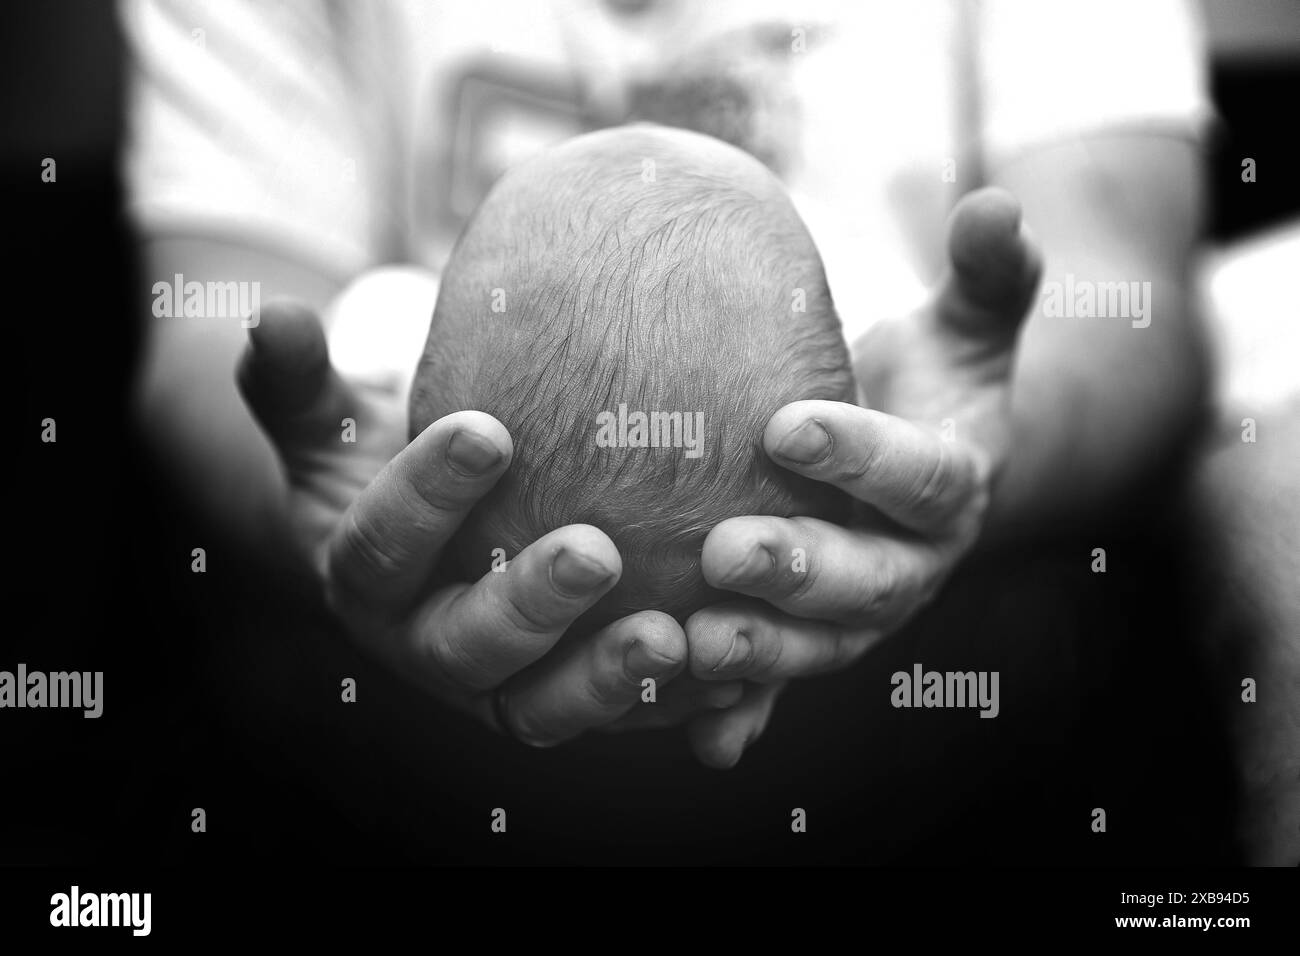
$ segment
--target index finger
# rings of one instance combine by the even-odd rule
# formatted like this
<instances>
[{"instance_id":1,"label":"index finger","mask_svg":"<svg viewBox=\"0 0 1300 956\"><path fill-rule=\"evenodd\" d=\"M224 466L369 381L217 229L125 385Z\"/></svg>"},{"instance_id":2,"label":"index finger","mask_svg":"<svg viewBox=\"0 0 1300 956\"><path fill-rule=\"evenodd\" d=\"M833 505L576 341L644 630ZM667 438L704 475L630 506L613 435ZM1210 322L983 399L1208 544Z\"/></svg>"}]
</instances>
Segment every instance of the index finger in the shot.
<instances>
[{"instance_id":1,"label":"index finger","mask_svg":"<svg viewBox=\"0 0 1300 956\"><path fill-rule=\"evenodd\" d=\"M488 413L463 410L444 417L429 425L381 471L349 507L337 529L325 543L323 555L325 578L334 596L358 603L369 612L391 620L401 615L425 591L442 549L470 511L504 473L512 457L512 443L506 428Z\"/></svg>"},{"instance_id":2,"label":"index finger","mask_svg":"<svg viewBox=\"0 0 1300 956\"><path fill-rule=\"evenodd\" d=\"M922 533L946 529L966 508L979 488L978 463L969 450L917 425L879 411L845 403L809 400L791 403L778 410L769 421L763 436L764 449L776 462L804 476L832 484L858 500L875 507L900 524Z\"/></svg>"}]
</instances>

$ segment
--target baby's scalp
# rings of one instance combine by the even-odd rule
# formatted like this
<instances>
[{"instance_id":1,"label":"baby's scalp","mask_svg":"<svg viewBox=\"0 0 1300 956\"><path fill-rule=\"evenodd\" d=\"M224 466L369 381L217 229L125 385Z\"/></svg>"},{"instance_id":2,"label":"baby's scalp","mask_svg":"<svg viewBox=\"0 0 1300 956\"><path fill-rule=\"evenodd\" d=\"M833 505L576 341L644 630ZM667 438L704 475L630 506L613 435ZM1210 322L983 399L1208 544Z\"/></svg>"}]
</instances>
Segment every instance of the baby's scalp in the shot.
<instances>
[{"instance_id":1,"label":"baby's scalp","mask_svg":"<svg viewBox=\"0 0 1300 956\"><path fill-rule=\"evenodd\" d=\"M610 536L623 556L623 578L584 621L592 626L638 610L660 609L682 619L722 595L708 588L699 569L699 550L708 531L722 519L742 514L803 515L842 520L848 504L840 493L776 467L761 450L765 422L780 406L799 399L853 400L854 390L848 356L817 250L779 182L754 158L705 135L638 125L578 137L512 170L499 181L465 230L448 263L411 399L411 434L453 410L478 409L499 418L512 435L516 452L507 475L470 516L453 545L461 573L473 578L490 569L494 555L512 557L543 534L565 524L591 523Z\"/></svg>"}]
</instances>

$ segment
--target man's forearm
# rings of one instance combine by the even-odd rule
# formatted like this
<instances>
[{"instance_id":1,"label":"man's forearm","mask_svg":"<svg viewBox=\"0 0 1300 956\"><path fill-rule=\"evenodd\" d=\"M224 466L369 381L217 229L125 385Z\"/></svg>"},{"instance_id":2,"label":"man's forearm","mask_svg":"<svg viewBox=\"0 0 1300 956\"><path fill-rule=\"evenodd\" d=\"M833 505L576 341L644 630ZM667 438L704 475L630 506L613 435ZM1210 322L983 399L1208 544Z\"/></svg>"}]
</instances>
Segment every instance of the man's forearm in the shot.
<instances>
[{"instance_id":1,"label":"man's forearm","mask_svg":"<svg viewBox=\"0 0 1300 956\"><path fill-rule=\"evenodd\" d=\"M1070 515L1082 519L1118 502L1170 454L1202 415L1208 375L1205 341L1191 295L1190 259L1200 228L1202 191L1199 144L1182 136L1117 131L1046 147L998 165L991 178L1021 200L1026 223L1042 245L1046 258L1043 284L1025 328L1012 380L1013 440L1007 466L996 488L989 524L990 538L1053 526Z\"/></svg>"},{"instance_id":2,"label":"man's forearm","mask_svg":"<svg viewBox=\"0 0 1300 956\"><path fill-rule=\"evenodd\" d=\"M996 486L989 527L993 537L1056 522L1067 515L1088 516L1118 500L1178 448L1201 418L1208 376L1206 355L1188 294L1181 278L1156 275L1117 261L1087 261L1075 266L1066 259L1050 266L1022 343L1012 383L1013 432L1008 463ZM1078 315L1090 294L1105 307L1106 293L1117 282L1126 283L1130 292L1129 316ZM1137 318L1133 295L1140 296L1147 318ZM1076 298L1059 315L1067 292Z\"/></svg>"}]
</instances>

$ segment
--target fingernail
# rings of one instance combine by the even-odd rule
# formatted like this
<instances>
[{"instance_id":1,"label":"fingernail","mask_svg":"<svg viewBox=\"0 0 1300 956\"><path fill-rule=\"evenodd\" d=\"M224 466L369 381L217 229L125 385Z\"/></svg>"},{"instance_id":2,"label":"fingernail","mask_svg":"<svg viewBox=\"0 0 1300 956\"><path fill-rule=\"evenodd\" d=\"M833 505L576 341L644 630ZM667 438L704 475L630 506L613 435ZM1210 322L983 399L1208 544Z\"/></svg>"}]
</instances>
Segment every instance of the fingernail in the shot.
<instances>
[{"instance_id":1,"label":"fingernail","mask_svg":"<svg viewBox=\"0 0 1300 956\"><path fill-rule=\"evenodd\" d=\"M561 549L554 558L550 570L552 583L558 590L570 596L582 596L594 590L613 576L607 568L580 555L575 554L567 549Z\"/></svg>"},{"instance_id":2,"label":"fingernail","mask_svg":"<svg viewBox=\"0 0 1300 956\"><path fill-rule=\"evenodd\" d=\"M733 634L730 647L725 655L712 669L712 673L727 672L740 667L748 662L753 652L753 645L745 632L739 630Z\"/></svg>"},{"instance_id":3,"label":"fingernail","mask_svg":"<svg viewBox=\"0 0 1300 956\"><path fill-rule=\"evenodd\" d=\"M638 682L647 677L657 678L670 671L680 663L655 652L638 640L633 642L625 652L624 666L626 675L631 679Z\"/></svg>"},{"instance_id":4,"label":"fingernail","mask_svg":"<svg viewBox=\"0 0 1300 956\"><path fill-rule=\"evenodd\" d=\"M481 436L469 431L459 430L453 434L448 443L447 452L449 462L459 471L471 477L482 475L492 469L501 461L503 456L497 446Z\"/></svg>"},{"instance_id":5,"label":"fingernail","mask_svg":"<svg viewBox=\"0 0 1300 956\"><path fill-rule=\"evenodd\" d=\"M775 554L765 546L760 544L751 548L742 560L725 573L717 582L722 585L735 584L752 584L761 582L766 579L775 571L776 565Z\"/></svg>"},{"instance_id":6,"label":"fingernail","mask_svg":"<svg viewBox=\"0 0 1300 956\"><path fill-rule=\"evenodd\" d=\"M787 433L776 445L775 450L778 455L790 461L806 464L813 464L823 459L829 454L832 444L831 437L821 423L813 419L808 419L799 426Z\"/></svg>"}]
</instances>

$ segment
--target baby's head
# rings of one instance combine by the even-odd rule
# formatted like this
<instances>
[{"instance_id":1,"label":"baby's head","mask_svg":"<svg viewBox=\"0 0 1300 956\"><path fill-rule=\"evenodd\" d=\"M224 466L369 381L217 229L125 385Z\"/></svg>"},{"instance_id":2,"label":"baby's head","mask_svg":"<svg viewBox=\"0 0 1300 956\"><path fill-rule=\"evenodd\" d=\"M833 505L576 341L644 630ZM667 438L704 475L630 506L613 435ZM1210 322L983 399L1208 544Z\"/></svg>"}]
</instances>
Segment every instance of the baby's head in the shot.
<instances>
[{"instance_id":1,"label":"baby's head","mask_svg":"<svg viewBox=\"0 0 1300 956\"><path fill-rule=\"evenodd\" d=\"M774 466L760 446L765 424L777 408L801 398L852 401L855 393L847 352L817 250L778 180L755 159L706 135L639 125L581 136L513 169L498 182L462 235L445 269L427 344L411 390L411 434L455 410L477 409L497 417L511 433L515 451L510 469L464 524L451 550L461 573L473 580L491 567L495 548L511 558L534 540L564 524L589 523L609 534L623 558L623 577L581 623L592 628L634 611L657 608L681 619L726 595L708 588L700 570L700 550L708 530L727 517L750 514L845 519L849 503L838 491Z\"/></svg>"}]
</instances>

